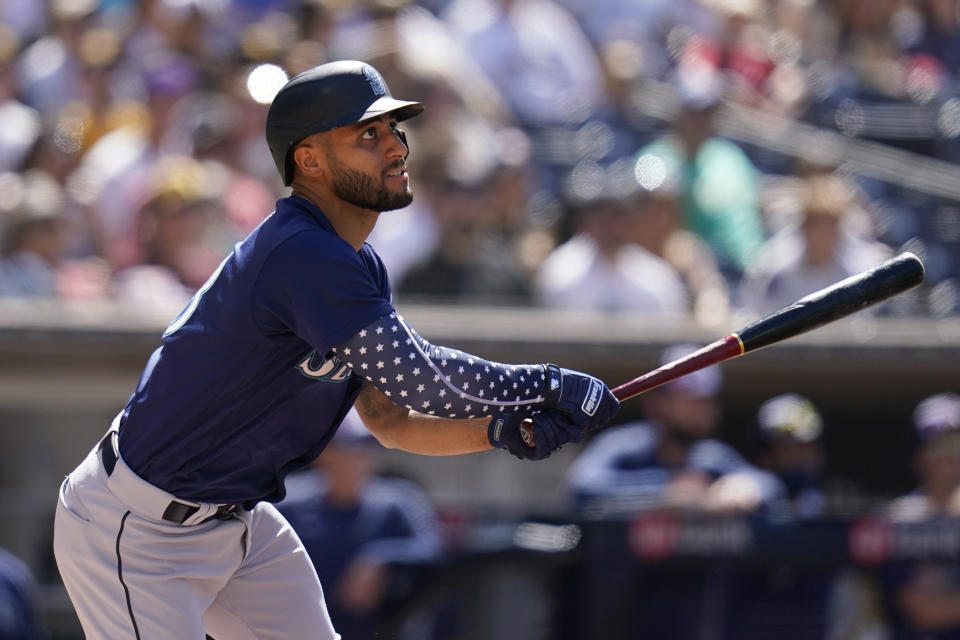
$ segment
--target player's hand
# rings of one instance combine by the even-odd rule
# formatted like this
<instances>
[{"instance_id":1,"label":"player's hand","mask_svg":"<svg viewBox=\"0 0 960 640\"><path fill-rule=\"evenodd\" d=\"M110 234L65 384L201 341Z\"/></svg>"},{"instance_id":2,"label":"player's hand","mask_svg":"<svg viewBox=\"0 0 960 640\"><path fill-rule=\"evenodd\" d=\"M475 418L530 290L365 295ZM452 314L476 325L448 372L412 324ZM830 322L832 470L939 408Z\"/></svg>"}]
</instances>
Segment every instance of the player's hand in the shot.
<instances>
[{"instance_id":1,"label":"player's hand","mask_svg":"<svg viewBox=\"0 0 960 640\"><path fill-rule=\"evenodd\" d=\"M580 432L585 433L603 426L618 412L620 403L605 384L595 377L576 371L561 368L552 364L546 364L546 399L543 406L561 411L567 415Z\"/></svg>"},{"instance_id":2,"label":"player's hand","mask_svg":"<svg viewBox=\"0 0 960 640\"><path fill-rule=\"evenodd\" d=\"M493 416L488 427L488 439L492 446L506 450L521 459L538 460L546 458L568 442L579 442L582 438L582 432L566 414L553 410L545 410L527 414L523 412L512 412L508 414ZM521 425L526 420L530 420L523 427L533 432L535 446L527 445L521 432Z\"/></svg>"}]
</instances>

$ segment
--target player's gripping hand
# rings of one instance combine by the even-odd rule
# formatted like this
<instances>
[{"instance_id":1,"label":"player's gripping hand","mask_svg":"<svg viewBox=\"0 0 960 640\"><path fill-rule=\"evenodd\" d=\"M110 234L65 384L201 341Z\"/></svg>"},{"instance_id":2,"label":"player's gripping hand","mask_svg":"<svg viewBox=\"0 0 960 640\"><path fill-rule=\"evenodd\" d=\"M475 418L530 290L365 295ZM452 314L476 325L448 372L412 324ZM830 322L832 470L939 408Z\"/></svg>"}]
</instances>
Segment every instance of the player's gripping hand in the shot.
<instances>
[{"instance_id":1,"label":"player's gripping hand","mask_svg":"<svg viewBox=\"0 0 960 640\"><path fill-rule=\"evenodd\" d=\"M582 432L570 419L566 414L555 410L543 410L528 414L521 412L513 412L499 416L493 416L488 427L488 439L492 446L506 450L521 459L539 460L547 457L568 442L581 442ZM525 420L530 420L523 426L534 434L535 446L527 445L521 432L521 425Z\"/></svg>"},{"instance_id":2,"label":"player's gripping hand","mask_svg":"<svg viewBox=\"0 0 960 640\"><path fill-rule=\"evenodd\" d=\"M556 409L565 413L579 430L584 433L603 426L619 411L620 403L605 384L597 378L580 372L562 368L552 364L546 364L546 383L544 407Z\"/></svg>"}]
</instances>

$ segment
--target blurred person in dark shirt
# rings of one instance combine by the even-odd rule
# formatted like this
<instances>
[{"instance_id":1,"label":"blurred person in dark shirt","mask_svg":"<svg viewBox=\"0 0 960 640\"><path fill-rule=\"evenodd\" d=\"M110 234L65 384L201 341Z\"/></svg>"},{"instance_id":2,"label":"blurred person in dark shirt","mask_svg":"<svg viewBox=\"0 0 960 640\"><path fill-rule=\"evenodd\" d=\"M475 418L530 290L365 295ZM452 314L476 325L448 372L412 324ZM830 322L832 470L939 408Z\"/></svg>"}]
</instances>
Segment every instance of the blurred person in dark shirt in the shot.
<instances>
[{"instance_id":1,"label":"blurred person in dark shirt","mask_svg":"<svg viewBox=\"0 0 960 640\"><path fill-rule=\"evenodd\" d=\"M787 503L785 510L788 515L802 520L819 518L826 508L826 498L822 486L825 461L825 452L822 439L823 429L823 417L810 400L796 393L786 393L766 400L757 411L754 434L756 453L753 459L756 465L773 473L781 480L786 491Z\"/></svg>"},{"instance_id":2,"label":"blurred person in dark shirt","mask_svg":"<svg viewBox=\"0 0 960 640\"><path fill-rule=\"evenodd\" d=\"M573 508L589 521L665 515L681 529L687 516L695 520L760 516L780 498L780 485L774 477L753 467L734 448L716 438L721 418L720 395L722 380L719 368L714 366L688 374L640 397L646 420L611 427L595 435L569 469L566 486ZM565 625L577 628L576 638L605 638L609 640L630 640L641 637L695 640L716 624L715 616L727 607L727 572L707 562L643 562L611 545L593 544L586 540L585 557L580 573L573 578L577 617ZM694 350L694 345L675 345L664 352L662 362L667 363Z\"/></svg>"},{"instance_id":3,"label":"blurred person in dark shirt","mask_svg":"<svg viewBox=\"0 0 960 640\"><path fill-rule=\"evenodd\" d=\"M721 418L720 394L722 379L719 367L713 366L689 374L641 396L645 420L608 428L593 438L570 468L566 484L577 509L598 512L627 512L664 506L724 513L743 513L768 505L779 495L780 486L774 477L755 468L736 449L716 438ZM695 350L694 345L676 345L664 351L661 361L665 364Z\"/></svg>"},{"instance_id":4,"label":"blurred person in dark shirt","mask_svg":"<svg viewBox=\"0 0 960 640\"><path fill-rule=\"evenodd\" d=\"M889 508L889 516L894 523L945 523L960 517L960 396L952 391L928 396L915 407L913 417L918 443L914 456L914 468L918 483L915 490L892 501ZM897 640L947 640L960 639L960 564L954 560L904 561L893 563L883 575L884 594L891 631Z\"/></svg>"},{"instance_id":5,"label":"blurred person in dark shirt","mask_svg":"<svg viewBox=\"0 0 960 640\"><path fill-rule=\"evenodd\" d=\"M7 640L39 640L46 637L41 626L36 607L38 603L37 599L35 579L25 563L7 550L0 548L0 638Z\"/></svg>"},{"instance_id":6,"label":"blurred person in dark shirt","mask_svg":"<svg viewBox=\"0 0 960 640\"><path fill-rule=\"evenodd\" d=\"M302 541L325 587L327 606L344 638L363 640L379 636L403 602L411 599L416 588L421 587L415 567L429 567L440 560L444 551L441 525L430 499L418 486L404 479L382 476L377 468L379 445L351 409L331 442L311 468L288 479L288 496L278 506ZM405 640L443 638L451 621L428 606L407 619L393 637ZM403 564L412 573L404 574L396 569Z\"/></svg>"}]
</instances>

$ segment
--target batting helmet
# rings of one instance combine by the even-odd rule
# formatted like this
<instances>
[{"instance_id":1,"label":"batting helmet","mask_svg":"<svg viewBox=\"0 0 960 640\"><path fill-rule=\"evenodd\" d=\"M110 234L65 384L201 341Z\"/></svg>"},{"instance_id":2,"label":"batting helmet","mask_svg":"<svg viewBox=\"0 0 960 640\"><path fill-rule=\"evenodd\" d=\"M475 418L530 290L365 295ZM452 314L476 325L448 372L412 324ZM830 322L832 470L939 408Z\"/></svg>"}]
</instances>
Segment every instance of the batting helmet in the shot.
<instances>
[{"instance_id":1,"label":"batting helmet","mask_svg":"<svg viewBox=\"0 0 960 640\"><path fill-rule=\"evenodd\" d=\"M290 152L297 143L311 135L374 118L387 113L393 113L399 122L419 114L424 108L421 103L394 99L381 74L369 64L358 61L337 61L316 66L295 76L280 89L269 108L266 125L266 138L275 163L285 185L291 185L293 170Z\"/></svg>"}]
</instances>

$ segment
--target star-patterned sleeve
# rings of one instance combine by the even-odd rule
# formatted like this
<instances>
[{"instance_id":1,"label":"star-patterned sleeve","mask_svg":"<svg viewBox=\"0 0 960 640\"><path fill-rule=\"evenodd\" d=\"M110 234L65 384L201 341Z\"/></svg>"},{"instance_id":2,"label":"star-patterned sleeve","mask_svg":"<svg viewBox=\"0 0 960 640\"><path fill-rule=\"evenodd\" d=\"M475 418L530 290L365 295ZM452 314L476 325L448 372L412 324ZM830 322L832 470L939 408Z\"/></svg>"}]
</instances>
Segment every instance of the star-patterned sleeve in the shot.
<instances>
[{"instance_id":1,"label":"star-patterned sleeve","mask_svg":"<svg viewBox=\"0 0 960 640\"><path fill-rule=\"evenodd\" d=\"M414 331L399 314L393 312L375 321L333 350L339 359L356 373L375 386L396 404L426 414L450 418L475 418L510 411L531 411L544 401L545 366L541 364L514 365L492 362L458 350L433 345Z\"/></svg>"}]
</instances>

